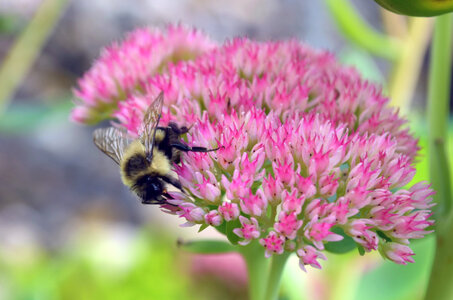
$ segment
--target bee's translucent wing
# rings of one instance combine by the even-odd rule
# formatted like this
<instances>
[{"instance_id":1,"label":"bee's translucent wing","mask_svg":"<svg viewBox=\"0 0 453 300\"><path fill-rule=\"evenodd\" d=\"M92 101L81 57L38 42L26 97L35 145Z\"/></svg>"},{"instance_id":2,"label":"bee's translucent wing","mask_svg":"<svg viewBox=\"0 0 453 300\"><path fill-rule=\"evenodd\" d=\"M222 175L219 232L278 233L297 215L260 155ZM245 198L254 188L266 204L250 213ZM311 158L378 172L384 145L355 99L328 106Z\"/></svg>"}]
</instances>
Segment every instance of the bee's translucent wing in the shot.
<instances>
[{"instance_id":1,"label":"bee's translucent wing","mask_svg":"<svg viewBox=\"0 0 453 300\"><path fill-rule=\"evenodd\" d=\"M115 161L119 165L121 160L123 156L123 152L126 147L129 143L125 129L118 129L114 127L109 127L107 128L102 128L96 129L93 133L93 140L95 145L103 152Z\"/></svg>"},{"instance_id":2,"label":"bee's translucent wing","mask_svg":"<svg viewBox=\"0 0 453 300\"><path fill-rule=\"evenodd\" d=\"M145 113L143 119L143 123L141 132L140 139L145 148L146 158L151 162L152 156L155 136L156 130L158 126L161 115L163 102L163 91L158 96L148 108Z\"/></svg>"}]
</instances>

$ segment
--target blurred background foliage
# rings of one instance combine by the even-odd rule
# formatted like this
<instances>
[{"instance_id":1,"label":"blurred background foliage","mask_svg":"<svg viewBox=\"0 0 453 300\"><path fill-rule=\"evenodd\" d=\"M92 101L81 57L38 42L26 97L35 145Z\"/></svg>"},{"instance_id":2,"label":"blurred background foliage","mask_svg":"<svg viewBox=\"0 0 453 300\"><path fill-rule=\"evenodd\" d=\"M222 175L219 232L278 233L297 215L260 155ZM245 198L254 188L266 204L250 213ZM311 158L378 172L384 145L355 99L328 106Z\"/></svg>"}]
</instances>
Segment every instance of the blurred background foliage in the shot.
<instances>
[{"instance_id":1,"label":"blurred background foliage","mask_svg":"<svg viewBox=\"0 0 453 300\"><path fill-rule=\"evenodd\" d=\"M126 32L138 26L161 26L170 22L182 22L202 29L220 42L229 37L245 35L258 40L296 37L315 47L331 50L342 61L359 69L366 78L381 85L409 118L412 132L420 139L421 150L415 181L428 180L426 149L426 124L424 118L427 65L426 61L431 24L425 19L407 19L384 12L372 1L322 1L288 0L213 1L191 0L166 1L140 0L125 1L117 0L0 0L0 299L247 299L245 266L239 257L233 254L200 256L187 253L177 247L177 238L188 240L202 237L217 238L216 233L208 230L199 235L196 228L181 229L177 218L163 215L157 207L142 206L121 183L117 168L92 145L91 133L93 129L70 123L68 117L72 104L71 88L76 85L76 81L90 66L102 47L122 38ZM432 258L434 238L414 242L416 263L404 267L384 261L375 254L360 256L354 251L345 255L330 255L322 270L309 269L308 274L301 271L295 258L291 258L284 274L281 299L422 299ZM365 38L370 37L387 41L389 49L375 50ZM364 22L365 28L358 29L355 17Z\"/></svg>"}]
</instances>

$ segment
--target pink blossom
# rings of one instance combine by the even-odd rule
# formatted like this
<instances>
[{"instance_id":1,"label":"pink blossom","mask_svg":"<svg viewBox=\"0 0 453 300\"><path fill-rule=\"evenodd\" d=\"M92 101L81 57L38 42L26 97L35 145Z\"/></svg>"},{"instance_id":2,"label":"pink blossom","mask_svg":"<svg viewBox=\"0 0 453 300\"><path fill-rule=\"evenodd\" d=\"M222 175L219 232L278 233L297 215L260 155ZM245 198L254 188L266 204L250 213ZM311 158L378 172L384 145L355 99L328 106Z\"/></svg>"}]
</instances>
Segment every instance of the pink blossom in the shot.
<instances>
[{"instance_id":1,"label":"pink blossom","mask_svg":"<svg viewBox=\"0 0 453 300\"><path fill-rule=\"evenodd\" d=\"M233 178L231 182L228 180L226 176L222 176L221 182L223 185L227 190L227 197L231 200L233 200L243 198L249 195L252 184L253 183L251 178L241 178L239 170L235 170L233 176Z\"/></svg>"},{"instance_id":2,"label":"pink blossom","mask_svg":"<svg viewBox=\"0 0 453 300\"><path fill-rule=\"evenodd\" d=\"M212 203L216 203L219 199L220 194L220 190L218 187L217 181L214 174L213 175L210 171L206 171L207 176L204 176L200 173L196 171L195 175L197 183L195 183L197 190L192 189L192 192L200 198L202 198Z\"/></svg>"},{"instance_id":3,"label":"pink blossom","mask_svg":"<svg viewBox=\"0 0 453 300\"><path fill-rule=\"evenodd\" d=\"M305 198L310 198L315 195L317 190L316 189L315 185L313 183L311 176L307 177L304 177L299 174L296 174L296 186L298 191L302 193Z\"/></svg>"},{"instance_id":4,"label":"pink blossom","mask_svg":"<svg viewBox=\"0 0 453 300\"><path fill-rule=\"evenodd\" d=\"M321 195L323 195L328 198L336 194L337 189L339 185L338 180L334 177L336 177L335 173L330 175L324 175L320 176L319 181L319 190Z\"/></svg>"},{"instance_id":5,"label":"pink blossom","mask_svg":"<svg viewBox=\"0 0 453 300\"><path fill-rule=\"evenodd\" d=\"M355 207L351 207L351 202L347 199L343 197L341 197L334 203L336 204L332 206L331 212L335 215L335 220L337 224L341 224L342 225L346 223L349 217L356 215L359 211L360 210Z\"/></svg>"},{"instance_id":6,"label":"pink blossom","mask_svg":"<svg viewBox=\"0 0 453 300\"><path fill-rule=\"evenodd\" d=\"M313 153L311 153L310 158L309 168L313 170L314 173L318 174L322 174L329 166L329 159L330 153L327 153L320 151L313 150Z\"/></svg>"},{"instance_id":7,"label":"pink blossom","mask_svg":"<svg viewBox=\"0 0 453 300\"><path fill-rule=\"evenodd\" d=\"M227 202L223 202L219 209L218 209L220 214L227 222L232 220L237 219L240 213L238 205L235 203Z\"/></svg>"},{"instance_id":8,"label":"pink blossom","mask_svg":"<svg viewBox=\"0 0 453 300\"><path fill-rule=\"evenodd\" d=\"M391 243L386 243L382 246L381 253L387 258L395 262L396 263L406 265L407 263L408 262L413 263L414 261L412 257L411 256L415 255L411 248L406 245L404 245L399 243L389 242Z\"/></svg>"},{"instance_id":9,"label":"pink blossom","mask_svg":"<svg viewBox=\"0 0 453 300\"><path fill-rule=\"evenodd\" d=\"M198 207L193 204L189 203L185 203L181 205L179 205L180 210L176 213L181 217L185 218L188 222L182 225L184 226L191 226L195 224L195 223L199 223L203 221L204 219L205 212L202 208Z\"/></svg>"},{"instance_id":10,"label":"pink blossom","mask_svg":"<svg viewBox=\"0 0 453 300\"><path fill-rule=\"evenodd\" d=\"M294 168L292 163L288 161L289 162L282 162L278 161L280 162L273 162L272 166L273 166L274 173L276 174L277 178L279 178L283 184L289 186L293 185L295 180L294 175Z\"/></svg>"},{"instance_id":11,"label":"pink blossom","mask_svg":"<svg viewBox=\"0 0 453 300\"><path fill-rule=\"evenodd\" d=\"M172 166L183 188L181 192L172 192L165 211L186 219L188 225L195 224L217 226L224 220L234 227L229 229L241 238L241 246L261 237L260 242L266 250L266 255L296 252L300 259L302 269L306 264L319 268L318 258L325 259L322 253L325 243L335 243L344 237L334 233L337 227L367 251L380 249L384 256L399 263L411 261L410 240L421 238L429 233L433 190L425 183L410 184L415 172L413 164L418 148L417 142L404 126L406 121L399 116L397 109L390 107L380 88L362 79L356 70L341 66L331 54L313 49L296 41L258 42L243 38L232 39L222 44L216 44L199 32L180 26L171 26L164 30L147 29L135 31L122 42L104 50L99 59L80 81L75 93L80 102L71 115L78 122L91 123L104 118L116 118L116 125L126 128L131 135L137 136L145 110L160 92L164 92L164 104L160 125L165 126L169 121L192 128L183 138L189 145L220 149L207 153L183 152L180 163ZM240 225L233 221L239 218Z\"/></svg>"},{"instance_id":12,"label":"pink blossom","mask_svg":"<svg viewBox=\"0 0 453 300\"><path fill-rule=\"evenodd\" d=\"M418 209L426 209L431 207L435 204L434 203L430 203L430 196L432 196L435 192L429 188L431 186L423 182L419 182L412 186L409 190L411 197L413 201L413 206Z\"/></svg>"},{"instance_id":13,"label":"pink blossom","mask_svg":"<svg viewBox=\"0 0 453 300\"><path fill-rule=\"evenodd\" d=\"M379 228L380 229L384 231L387 231L392 229L394 225L394 219L399 217L396 213L393 213L394 209L394 207L390 206L391 207L381 206L377 206L370 210L370 217L373 221Z\"/></svg>"},{"instance_id":14,"label":"pink blossom","mask_svg":"<svg viewBox=\"0 0 453 300\"><path fill-rule=\"evenodd\" d=\"M303 195L300 197L296 197L296 195L297 191L295 189L290 195L286 190L283 194L284 200L283 199L282 209L283 211L289 213L294 211L296 215L298 214L302 211L302 207L305 201L305 196Z\"/></svg>"},{"instance_id":15,"label":"pink blossom","mask_svg":"<svg viewBox=\"0 0 453 300\"><path fill-rule=\"evenodd\" d=\"M214 210L211 211L204 215L204 217L206 224L213 226L219 226L223 221L221 216L218 211Z\"/></svg>"},{"instance_id":16,"label":"pink blossom","mask_svg":"<svg viewBox=\"0 0 453 300\"><path fill-rule=\"evenodd\" d=\"M353 179L348 182L350 183L346 188L346 193L345 197L352 205L354 207L358 209L362 208L369 204L370 199L371 200L368 196L369 192L371 191L367 190L365 186L356 186L356 181L360 181L358 179L356 180ZM351 187L354 186L353 188Z\"/></svg>"},{"instance_id":17,"label":"pink blossom","mask_svg":"<svg viewBox=\"0 0 453 300\"><path fill-rule=\"evenodd\" d=\"M305 265L309 265L315 268L320 269L321 269L321 265L319 264L318 259L321 259L326 260L326 257L321 252L317 250L313 247L308 245L309 246L304 246L296 251L297 254L300 259L300 266L303 271L306 271L305 266Z\"/></svg>"},{"instance_id":18,"label":"pink blossom","mask_svg":"<svg viewBox=\"0 0 453 300\"><path fill-rule=\"evenodd\" d=\"M318 221L314 220L313 219L312 224L308 224L305 229L305 237L313 241L313 243L317 248L322 250L324 247L322 242L334 241L338 241L343 239L343 237L330 231L330 229L336 224L332 222L334 217L330 216L326 218Z\"/></svg>"},{"instance_id":19,"label":"pink blossom","mask_svg":"<svg viewBox=\"0 0 453 300\"><path fill-rule=\"evenodd\" d=\"M355 242L361 245L366 251L377 250L378 244L378 238L375 232L370 230L372 227L373 222L369 220L363 219L355 219L348 223L345 228L347 233L352 236Z\"/></svg>"},{"instance_id":20,"label":"pink blossom","mask_svg":"<svg viewBox=\"0 0 453 300\"><path fill-rule=\"evenodd\" d=\"M254 216L260 216L266 211L267 205L267 201L261 190L258 190L256 194L255 195L250 193L244 197L241 198L240 205L242 211L247 214Z\"/></svg>"},{"instance_id":21,"label":"pink blossom","mask_svg":"<svg viewBox=\"0 0 453 300\"><path fill-rule=\"evenodd\" d=\"M265 155L262 149L255 150L252 157L249 157L248 153L244 153L240 159L236 159L234 162L235 169L240 170L243 177L248 178L254 178L254 180L260 180L262 176L256 174L261 168L265 159Z\"/></svg>"},{"instance_id":22,"label":"pink blossom","mask_svg":"<svg viewBox=\"0 0 453 300\"><path fill-rule=\"evenodd\" d=\"M429 226L433 225L433 221L426 220L432 214L428 211L418 211L408 215L400 216L397 218L395 218L395 224L392 230L389 231L388 235L397 239L405 239L422 238L425 234L430 233L424 230Z\"/></svg>"},{"instance_id":23,"label":"pink blossom","mask_svg":"<svg viewBox=\"0 0 453 300\"><path fill-rule=\"evenodd\" d=\"M270 174L269 173L268 177L263 180L263 186L264 194L270 204L274 206L280 204L282 200L281 199L281 194L283 189L283 185L281 181L276 179Z\"/></svg>"},{"instance_id":24,"label":"pink blossom","mask_svg":"<svg viewBox=\"0 0 453 300\"><path fill-rule=\"evenodd\" d=\"M375 187L378 183L377 179L379 176L379 169L374 169L373 171L373 166L371 161L364 159L350 171L349 176L349 180L348 189L352 189L358 186L362 187L366 190Z\"/></svg>"},{"instance_id":25,"label":"pink blossom","mask_svg":"<svg viewBox=\"0 0 453 300\"><path fill-rule=\"evenodd\" d=\"M87 123L93 118L92 113L89 108L83 106L79 106L74 108L73 109L70 117L71 119L71 121L81 123Z\"/></svg>"},{"instance_id":26,"label":"pink blossom","mask_svg":"<svg viewBox=\"0 0 453 300\"><path fill-rule=\"evenodd\" d=\"M75 96L83 101L78 108L86 107L84 115L81 109L73 111L73 120L89 123L98 121L105 117L106 106L113 110L118 102L125 99L129 93L139 90L149 76L157 72L171 62L176 62L194 58L203 53L212 49L215 45L211 40L198 31L179 25L175 26L171 25L164 31L148 28L138 29L127 35L126 39L120 44L116 43L102 50L99 58L93 66L78 82L78 88L74 90Z\"/></svg>"},{"instance_id":27,"label":"pink blossom","mask_svg":"<svg viewBox=\"0 0 453 300\"><path fill-rule=\"evenodd\" d=\"M285 240L282 236L279 235L275 232L270 232L267 236L267 237L260 239L260 244L264 245L265 251L265 256L268 257L272 256L274 254L282 254L284 250L284 246Z\"/></svg>"},{"instance_id":28,"label":"pink blossom","mask_svg":"<svg viewBox=\"0 0 453 300\"><path fill-rule=\"evenodd\" d=\"M276 222L274 227L276 231L289 239L295 239L295 238L297 234L297 230L301 227L303 222L300 220L298 220L295 212L285 213L287 212L281 212L279 216L279 218L278 222Z\"/></svg>"},{"instance_id":29,"label":"pink blossom","mask_svg":"<svg viewBox=\"0 0 453 300\"><path fill-rule=\"evenodd\" d=\"M256 239L259 238L260 234L260 228L256 219L252 217L248 219L242 216L238 216L241 224L241 228L236 228L232 231L238 236L244 239L244 240L239 242L239 244L244 245L248 244L252 239Z\"/></svg>"}]
</instances>

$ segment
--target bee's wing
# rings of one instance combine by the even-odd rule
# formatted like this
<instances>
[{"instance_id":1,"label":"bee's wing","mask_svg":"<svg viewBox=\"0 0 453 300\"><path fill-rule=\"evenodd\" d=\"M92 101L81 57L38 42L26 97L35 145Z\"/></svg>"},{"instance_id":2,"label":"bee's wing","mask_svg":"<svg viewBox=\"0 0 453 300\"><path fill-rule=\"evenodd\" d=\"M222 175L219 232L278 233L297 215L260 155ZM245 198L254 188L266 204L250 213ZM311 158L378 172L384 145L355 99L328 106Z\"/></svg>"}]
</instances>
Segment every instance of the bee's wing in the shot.
<instances>
[{"instance_id":1,"label":"bee's wing","mask_svg":"<svg viewBox=\"0 0 453 300\"><path fill-rule=\"evenodd\" d=\"M115 161L119 165L123 155L123 151L129 143L125 129L118 129L114 127L109 127L107 128L102 128L96 129L93 133L93 140L95 145L103 152Z\"/></svg>"},{"instance_id":2,"label":"bee's wing","mask_svg":"<svg viewBox=\"0 0 453 300\"><path fill-rule=\"evenodd\" d=\"M143 123L141 131L140 139L145 148L146 157L150 162L152 158L154 142L156 130L158 126L161 115L163 102L163 91L158 96L148 108L145 113L143 119Z\"/></svg>"}]
</instances>

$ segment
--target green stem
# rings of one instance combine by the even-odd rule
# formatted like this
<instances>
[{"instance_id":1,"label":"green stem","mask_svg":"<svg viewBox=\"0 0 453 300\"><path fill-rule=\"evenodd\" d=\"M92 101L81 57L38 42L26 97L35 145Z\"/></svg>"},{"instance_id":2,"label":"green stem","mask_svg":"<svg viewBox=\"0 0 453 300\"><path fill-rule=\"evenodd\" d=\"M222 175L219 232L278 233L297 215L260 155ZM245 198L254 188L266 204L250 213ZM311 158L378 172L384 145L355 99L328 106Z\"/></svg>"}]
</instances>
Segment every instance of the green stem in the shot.
<instances>
[{"instance_id":1,"label":"green stem","mask_svg":"<svg viewBox=\"0 0 453 300\"><path fill-rule=\"evenodd\" d=\"M453 277L453 214L451 210L451 194L449 166L446 148L449 102L452 41L452 14L436 17L435 31L432 43L428 93L428 111L430 176L433 188L436 192L434 199L437 204L435 208L436 230L436 250L425 299L448 300L453 298L453 285L451 281Z\"/></svg>"},{"instance_id":2,"label":"green stem","mask_svg":"<svg viewBox=\"0 0 453 300\"><path fill-rule=\"evenodd\" d=\"M33 63L39 54L44 44L65 8L68 0L45 0L41 4L33 18L11 48L5 58L3 63L0 67L0 115L5 111L13 94L32 66Z\"/></svg>"},{"instance_id":3,"label":"green stem","mask_svg":"<svg viewBox=\"0 0 453 300\"><path fill-rule=\"evenodd\" d=\"M436 220L450 213L451 208L450 197L450 179L446 153L446 148L449 107L450 77L451 67L451 58L452 16L448 14L436 18L435 29L432 44L431 55L430 59L431 63L429 73L428 98L427 102L428 107L427 111L429 146L429 155L430 177L433 188L436 192L434 199L437 204L434 208Z\"/></svg>"},{"instance_id":4,"label":"green stem","mask_svg":"<svg viewBox=\"0 0 453 300\"><path fill-rule=\"evenodd\" d=\"M353 42L365 49L371 53L381 56L390 60L396 60L400 55L400 51L401 41L399 40L381 33L370 27L360 16L348 0L325 0L326 5L343 34Z\"/></svg>"},{"instance_id":5,"label":"green stem","mask_svg":"<svg viewBox=\"0 0 453 300\"><path fill-rule=\"evenodd\" d=\"M433 299L440 300L449 300L453 299L453 286L452 282L453 274L453 238L452 234L453 224L453 214L450 214L449 218L440 221L436 228L436 246L435 255L432 267L429 281L425 296L425 300L429 300Z\"/></svg>"},{"instance_id":6,"label":"green stem","mask_svg":"<svg viewBox=\"0 0 453 300\"><path fill-rule=\"evenodd\" d=\"M398 58L393 65L392 75L389 82L389 93L391 100L391 105L399 107L400 111L404 114L408 111L419 76L423 60L429 41L432 29L432 20L428 18L409 18L410 24L408 33L404 38L404 43L401 49L401 56Z\"/></svg>"},{"instance_id":7,"label":"green stem","mask_svg":"<svg viewBox=\"0 0 453 300\"><path fill-rule=\"evenodd\" d=\"M273 255L272 259L269 277L267 285L266 297L264 298L267 300L273 300L278 299L278 294L280 287L281 279L284 268L288 258L289 258L290 254L289 252L285 252L280 255Z\"/></svg>"},{"instance_id":8,"label":"green stem","mask_svg":"<svg viewBox=\"0 0 453 300\"><path fill-rule=\"evenodd\" d=\"M266 287L267 283L267 279L269 268L269 259L264 256L264 249L257 241L253 241L248 245L244 247L240 247L240 251L246 263L248 272L249 286L249 300L263 300L265 296Z\"/></svg>"}]
</instances>

